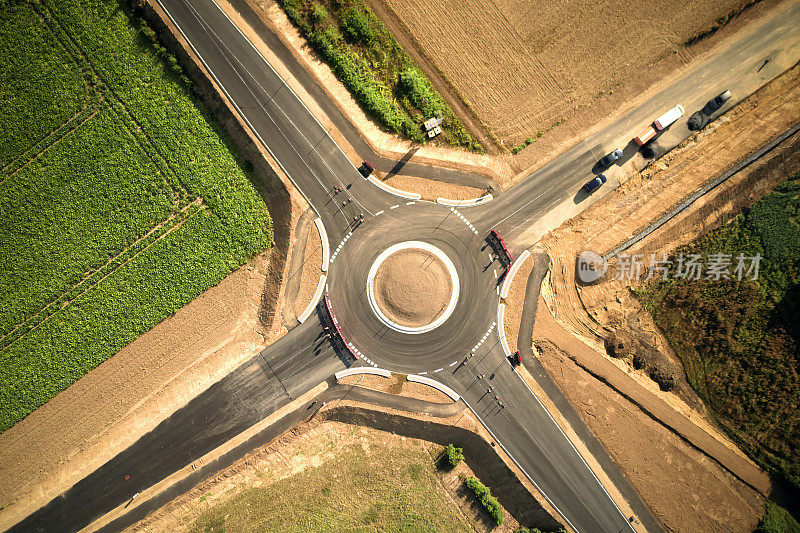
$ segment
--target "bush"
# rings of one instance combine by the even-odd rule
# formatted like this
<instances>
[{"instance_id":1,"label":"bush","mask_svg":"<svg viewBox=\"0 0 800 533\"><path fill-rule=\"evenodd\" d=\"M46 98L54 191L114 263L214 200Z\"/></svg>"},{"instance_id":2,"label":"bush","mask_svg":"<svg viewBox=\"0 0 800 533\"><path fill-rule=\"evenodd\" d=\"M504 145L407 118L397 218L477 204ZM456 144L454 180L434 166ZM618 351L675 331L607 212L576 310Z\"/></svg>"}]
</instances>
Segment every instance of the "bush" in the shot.
<instances>
[{"instance_id":1,"label":"bush","mask_svg":"<svg viewBox=\"0 0 800 533\"><path fill-rule=\"evenodd\" d=\"M484 485L475 477L469 477L464 480L465 485L469 488L480 501L482 505L487 512L494 520L497 526L503 525L504 520L504 515L503 510L498 501L492 496L489 488Z\"/></svg>"},{"instance_id":2,"label":"bush","mask_svg":"<svg viewBox=\"0 0 800 533\"><path fill-rule=\"evenodd\" d=\"M443 115L444 103L439 96L432 88L428 79L415 68L411 67L401 72L398 78L398 89L428 118Z\"/></svg>"},{"instance_id":3,"label":"bush","mask_svg":"<svg viewBox=\"0 0 800 533\"><path fill-rule=\"evenodd\" d=\"M640 350L635 353L633 359L633 365L635 369L640 370L646 367L648 359L646 353Z\"/></svg>"},{"instance_id":4,"label":"bush","mask_svg":"<svg viewBox=\"0 0 800 533\"><path fill-rule=\"evenodd\" d=\"M448 443L444 450L444 455L450 467L453 468L455 467L464 460L463 448L459 447L455 447L452 443Z\"/></svg>"},{"instance_id":5,"label":"bush","mask_svg":"<svg viewBox=\"0 0 800 533\"><path fill-rule=\"evenodd\" d=\"M372 43L374 37L374 33L370 24L369 18L360 6L352 6L343 14L340 24L340 28L345 38L352 42L360 42L366 44Z\"/></svg>"},{"instance_id":6,"label":"bush","mask_svg":"<svg viewBox=\"0 0 800 533\"><path fill-rule=\"evenodd\" d=\"M328 13L324 6L320 4L315 2L313 5L311 12L311 19L315 26L322 24L326 19L328 17Z\"/></svg>"},{"instance_id":7,"label":"bush","mask_svg":"<svg viewBox=\"0 0 800 533\"><path fill-rule=\"evenodd\" d=\"M784 509L768 499L765 503L765 512L754 533L800 533L800 524Z\"/></svg>"},{"instance_id":8,"label":"bush","mask_svg":"<svg viewBox=\"0 0 800 533\"><path fill-rule=\"evenodd\" d=\"M675 384L675 378L672 373L656 365L649 369L649 375L652 380L657 383L662 391L669 391L673 389Z\"/></svg>"}]
</instances>

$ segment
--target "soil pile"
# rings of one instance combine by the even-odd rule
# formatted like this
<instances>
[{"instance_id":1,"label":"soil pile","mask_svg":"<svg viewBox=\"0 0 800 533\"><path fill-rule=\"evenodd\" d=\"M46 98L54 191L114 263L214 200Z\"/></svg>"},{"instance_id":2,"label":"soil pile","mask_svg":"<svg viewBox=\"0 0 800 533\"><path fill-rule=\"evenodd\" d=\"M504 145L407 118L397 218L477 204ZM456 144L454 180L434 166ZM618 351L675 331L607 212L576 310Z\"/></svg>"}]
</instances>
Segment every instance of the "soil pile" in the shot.
<instances>
[{"instance_id":1,"label":"soil pile","mask_svg":"<svg viewBox=\"0 0 800 533\"><path fill-rule=\"evenodd\" d=\"M452 285L450 276L443 262L430 252L416 248L400 250L388 257L377 270L373 284L374 297L381 311L390 320L404 327L419 327L431 323L443 313L449 303L452 293Z\"/></svg>"}]
</instances>

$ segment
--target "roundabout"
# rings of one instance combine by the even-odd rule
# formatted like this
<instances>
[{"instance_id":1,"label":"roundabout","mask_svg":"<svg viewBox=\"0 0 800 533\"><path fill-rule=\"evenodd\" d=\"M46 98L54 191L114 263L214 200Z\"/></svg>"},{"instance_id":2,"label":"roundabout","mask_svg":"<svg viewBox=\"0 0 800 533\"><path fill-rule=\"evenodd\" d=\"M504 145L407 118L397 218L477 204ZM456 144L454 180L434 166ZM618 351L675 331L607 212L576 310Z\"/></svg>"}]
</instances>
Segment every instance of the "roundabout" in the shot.
<instances>
[{"instance_id":1,"label":"roundabout","mask_svg":"<svg viewBox=\"0 0 800 533\"><path fill-rule=\"evenodd\" d=\"M398 372L428 374L440 372L461 360L488 336L483 335L493 327L499 298L496 279L498 265L490 258L482 236L476 234L458 213L434 204L417 203L402 206L378 215L352 233L342 244L335 261L345 263L347 268L331 268L328 280L328 294L332 312L341 326L343 337L367 363Z\"/></svg>"}]
</instances>

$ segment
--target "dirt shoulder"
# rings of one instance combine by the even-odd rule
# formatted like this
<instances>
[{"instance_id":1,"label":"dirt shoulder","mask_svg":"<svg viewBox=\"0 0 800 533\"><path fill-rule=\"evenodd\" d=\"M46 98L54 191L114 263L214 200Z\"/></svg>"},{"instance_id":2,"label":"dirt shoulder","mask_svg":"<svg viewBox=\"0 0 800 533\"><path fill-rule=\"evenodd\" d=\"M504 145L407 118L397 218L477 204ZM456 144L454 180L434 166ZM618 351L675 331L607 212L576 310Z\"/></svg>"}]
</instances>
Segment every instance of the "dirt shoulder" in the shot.
<instances>
[{"instance_id":1,"label":"dirt shoulder","mask_svg":"<svg viewBox=\"0 0 800 533\"><path fill-rule=\"evenodd\" d=\"M637 406L577 365L570 356L552 345L546 343L541 345L539 359L581 417L604 446L654 514L667 531L752 532L763 512L763 500L757 492L744 484L692 446L649 416ZM546 325L540 327L537 320L536 338L550 338L554 332L548 331Z\"/></svg>"}]
</instances>

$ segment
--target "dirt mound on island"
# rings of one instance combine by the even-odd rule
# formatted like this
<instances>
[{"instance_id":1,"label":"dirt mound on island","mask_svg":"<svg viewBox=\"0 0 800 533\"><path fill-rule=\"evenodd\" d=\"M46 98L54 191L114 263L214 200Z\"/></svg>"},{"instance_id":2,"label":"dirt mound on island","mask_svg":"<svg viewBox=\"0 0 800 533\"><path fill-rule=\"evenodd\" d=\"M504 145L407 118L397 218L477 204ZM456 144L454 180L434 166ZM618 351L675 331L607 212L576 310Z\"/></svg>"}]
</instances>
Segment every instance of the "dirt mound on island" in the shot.
<instances>
[{"instance_id":1,"label":"dirt mound on island","mask_svg":"<svg viewBox=\"0 0 800 533\"><path fill-rule=\"evenodd\" d=\"M418 248L402 249L386 258L377 270L373 283L373 292L375 301L383 314L390 320L403 327L420 327L431 323L444 312L452 296L452 285L450 276L444 263L432 253Z\"/></svg>"}]
</instances>

